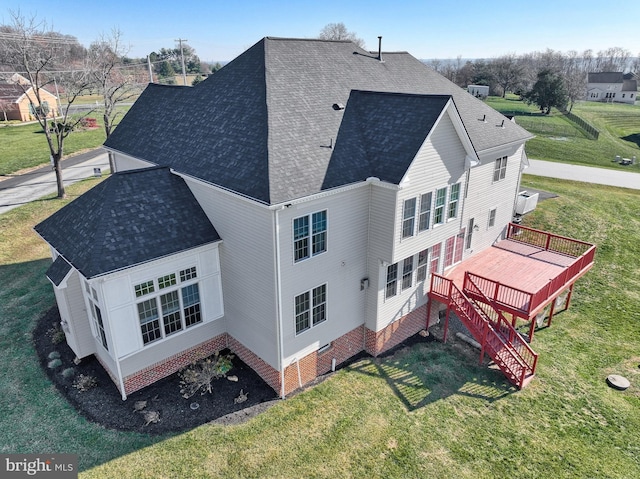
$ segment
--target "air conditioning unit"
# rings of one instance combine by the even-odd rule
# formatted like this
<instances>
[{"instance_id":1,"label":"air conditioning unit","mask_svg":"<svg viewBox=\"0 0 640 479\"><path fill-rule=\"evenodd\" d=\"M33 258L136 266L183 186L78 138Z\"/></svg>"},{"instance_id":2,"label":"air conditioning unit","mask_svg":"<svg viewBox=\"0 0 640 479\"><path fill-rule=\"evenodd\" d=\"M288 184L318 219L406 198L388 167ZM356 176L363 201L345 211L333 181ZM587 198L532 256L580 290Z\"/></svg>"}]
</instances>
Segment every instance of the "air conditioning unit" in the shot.
<instances>
[{"instance_id":1,"label":"air conditioning unit","mask_svg":"<svg viewBox=\"0 0 640 479\"><path fill-rule=\"evenodd\" d=\"M531 194L526 191L522 191L517 195L516 206L516 215L523 215L535 209L537 205L539 193L535 193Z\"/></svg>"}]
</instances>

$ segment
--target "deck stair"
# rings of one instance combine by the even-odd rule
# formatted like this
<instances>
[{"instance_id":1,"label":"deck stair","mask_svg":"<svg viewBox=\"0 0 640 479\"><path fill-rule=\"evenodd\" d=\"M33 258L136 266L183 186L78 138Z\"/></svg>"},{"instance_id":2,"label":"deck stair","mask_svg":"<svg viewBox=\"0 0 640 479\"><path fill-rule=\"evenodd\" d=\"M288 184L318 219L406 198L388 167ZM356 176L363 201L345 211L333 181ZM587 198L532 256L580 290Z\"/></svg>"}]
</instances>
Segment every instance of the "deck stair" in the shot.
<instances>
[{"instance_id":1,"label":"deck stair","mask_svg":"<svg viewBox=\"0 0 640 479\"><path fill-rule=\"evenodd\" d=\"M437 274L433 274L430 294L433 298L446 303L457 315L475 339L481 346L481 362L486 352L505 375L509 381L521 389L529 383L534 376L538 356L504 316L494 305L494 301L485 295L470 278L465 278L465 285L470 289L475 288L475 295L483 298L483 302L472 299L455 285L453 281Z\"/></svg>"}]
</instances>

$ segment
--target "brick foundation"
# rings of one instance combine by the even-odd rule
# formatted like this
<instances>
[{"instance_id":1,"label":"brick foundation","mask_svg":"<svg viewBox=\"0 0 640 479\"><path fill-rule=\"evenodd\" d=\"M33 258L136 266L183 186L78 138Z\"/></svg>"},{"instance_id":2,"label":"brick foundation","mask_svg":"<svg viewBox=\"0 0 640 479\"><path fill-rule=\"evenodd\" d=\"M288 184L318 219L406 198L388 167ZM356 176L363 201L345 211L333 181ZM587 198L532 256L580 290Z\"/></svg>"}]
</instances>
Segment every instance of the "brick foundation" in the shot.
<instances>
[{"instance_id":1,"label":"brick foundation","mask_svg":"<svg viewBox=\"0 0 640 479\"><path fill-rule=\"evenodd\" d=\"M285 368L285 395L314 380L319 376L325 374L331 370L334 358L337 366L363 350L364 326L361 326L332 341L329 348L321 352L316 351L296 361L295 360Z\"/></svg>"},{"instance_id":2,"label":"brick foundation","mask_svg":"<svg viewBox=\"0 0 640 479\"><path fill-rule=\"evenodd\" d=\"M130 394L147 386L174 373L194 362L209 356L227 347L228 341L228 335L224 333L200 344L194 347L181 352L153 365L139 371L134 374L124 378L124 386L126 394Z\"/></svg>"},{"instance_id":3,"label":"brick foundation","mask_svg":"<svg viewBox=\"0 0 640 479\"><path fill-rule=\"evenodd\" d=\"M365 349L370 355L377 356L386 351L399 344L406 339L426 328L426 323L428 303L427 303L392 323L385 328L377 332L366 329L366 340Z\"/></svg>"},{"instance_id":4,"label":"brick foundation","mask_svg":"<svg viewBox=\"0 0 640 479\"><path fill-rule=\"evenodd\" d=\"M424 329L426 325L427 305L424 305L401 318L380 331L374 332L362 326L356 328L331 342L329 348L321 352L316 351L304 357L295 359L285 367L284 378L284 393L287 395L300 387L305 385L331 370L334 358L337 366L365 349L369 354L376 356L399 344L406 339ZM225 333L175 355L124 378L125 393L130 394L174 373L194 362L209 356L227 347L259 375L269 385L280 395L282 391L281 375L279 371L271 366L233 337ZM437 314L432 314L431 323L437 322ZM118 382L106 367L116 386Z\"/></svg>"}]
</instances>

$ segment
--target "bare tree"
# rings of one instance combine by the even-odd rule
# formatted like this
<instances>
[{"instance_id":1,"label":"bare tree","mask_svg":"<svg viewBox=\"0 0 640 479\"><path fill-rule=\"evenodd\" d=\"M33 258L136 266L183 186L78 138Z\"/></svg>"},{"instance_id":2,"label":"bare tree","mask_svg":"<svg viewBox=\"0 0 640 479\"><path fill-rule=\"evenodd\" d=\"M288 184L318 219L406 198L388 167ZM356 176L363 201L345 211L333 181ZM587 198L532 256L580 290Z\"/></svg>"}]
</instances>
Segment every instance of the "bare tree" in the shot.
<instances>
[{"instance_id":1,"label":"bare tree","mask_svg":"<svg viewBox=\"0 0 640 479\"><path fill-rule=\"evenodd\" d=\"M0 111L2 112L4 121L8 121L7 113L11 108L11 104L9 101L3 100L0 99Z\"/></svg>"},{"instance_id":2,"label":"bare tree","mask_svg":"<svg viewBox=\"0 0 640 479\"><path fill-rule=\"evenodd\" d=\"M596 60L596 67L599 72L623 72L628 68L631 52L621 47L612 47L598 52Z\"/></svg>"},{"instance_id":3,"label":"bare tree","mask_svg":"<svg viewBox=\"0 0 640 479\"><path fill-rule=\"evenodd\" d=\"M137 96L140 92L140 86L143 81L144 71L134 66L127 67L123 60L128 52L129 48L123 45L121 39L122 33L117 29L113 29L109 36L102 35L99 39L91 44L88 51L90 63L90 74L103 99L104 104L103 119L106 138L110 136L114 127L115 121L122 113L116 107L120 104Z\"/></svg>"},{"instance_id":4,"label":"bare tree","mask_svg":"<svg viewBox=\"0 0 640 479\"><path fill-rule=\"evenodd\" d=\"M126 67L123 60L130 49L123 44L121 38L123 33L118 29L113 29L109 35L101 35L99 39L91 44L88 51L89 60L91 65L90 72L94 86L98 89L103 100L103 122L105 134L108 139L118 118L122 114L122 110L116 107L120 104L136 97L140 92L140 84L144 81L141 77L142 72L134 67ZM108 152L111 171L114 171L112 152Z\"/></svg>"},{"instance_id":5,"label":"bare tree","mask_svg":"<svg viewBox=\"0 0 640 479\"><path fill-rule=\"evenodd\" d=\"M521 80L523 69L517 56L513 53L496 58L490 62L492 73L496 83L502 88L502 97L505 97L507 92L516 89Z\"/></svg>"},{"instance_id":6,"label":"bare tree","mask_svg":"<svg viewBox=\"0 0 640 479\"><path fill-rule=\"evenodd\" d=\"M50 30L44 22L38 21L35 17L25 18L18 12L11 11L12 25L4 29L3 39L0 56L4 62L17 70L28 82L18 83L26 93L31 89L32 110L44 133L49 149L52 163L56 177L58 198L66 197L60 164L64 151L64 141L80 120L91 112L87 112L82 116L71 116L70 111L71 105L79 96L87 91L90 84L90 78L82 53L83 49L74 37L64 36ZM42 97L46 87L61 91L66 103L61 104L53 118L46 114L49 107Z\"/></svg>"},{"instance_id":7,"label":"bare tree","mask_svg":"<svg viewBox=\"0 0 640 479\"><path fill-rule=\"evenodd\" d=\"M328 23L321 31L318 38L324 40L343 40L352 41L363 49L365 44L363 39L359 38L355 32L348 31L344 23Z\"/></svg>"}]
</instances>

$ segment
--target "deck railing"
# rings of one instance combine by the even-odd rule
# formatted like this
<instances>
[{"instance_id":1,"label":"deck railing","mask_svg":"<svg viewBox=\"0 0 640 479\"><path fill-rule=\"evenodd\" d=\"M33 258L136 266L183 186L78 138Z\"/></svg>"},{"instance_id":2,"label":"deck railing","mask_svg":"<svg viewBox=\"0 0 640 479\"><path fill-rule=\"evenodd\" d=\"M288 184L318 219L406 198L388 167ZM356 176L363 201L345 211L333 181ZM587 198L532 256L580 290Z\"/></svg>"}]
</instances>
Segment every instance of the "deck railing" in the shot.
<instances>
[{"instance_id":1,"label":"deck railing","mask_svg":"<svg viewBox=\"0 0 640 479\"><path fill-rule=\"evenodd\" d=\"M507 238L519 242L536 246L545 250L569 256L576 258L582 256L591 249L595 249L595 246L589 243L523 226L512 223L509 223L507 231Z\"/></svg>"},{"instance_id":2,"label":"deck railing","mask_svg":"<svg viewBox=\"0 0 640 479\"><path fill-rule=\"evenodd\" d=\"M481 358L485 352L491 356L506 376L520 388L524 386L526 378L534 373L537 362L537 355L499 312L497 321L492 320L482 309L478 307L449 279L432 273L430 295L446 303L454 309L481 346Z\"/></svg>"},{"instance_id":3,"label":"deck railing","mask_svg":"<svg viewBox=\"0 0 640 479\"><path fill-rule=\"evenodd\" d=\"M532 293L508 286L473 273L468 273L472 279L485 294L500 306L511 312L528 317L535 312L552 297L560 292L586 272L593 264L596 248L593 244L510 223L507 232L507 239L531 245L549 251L571 257L575 259L564 271L554 278L550 279L548 283L537 291ZM467 288L466 274L463 289Z\"/></svg>"},{"instance_id":4,"label":"deck railing","mask_svg":"<svg viewBox=\"0 0 640 479\"><path fill-rule=\"evenodd\" d=\"M483 302L489 305L496 316L494 323L494 327L507 339L509 345L513 347L515 353L524 365L526 365L527 370L522 372L521 382L523 382L527 374L533 374L536 368L538 356L520 334L519 334L494 303L478 286L471 278L465 278L465 283L474 288L477 294L483 296Z\"/></svg>"}]
</instances>

